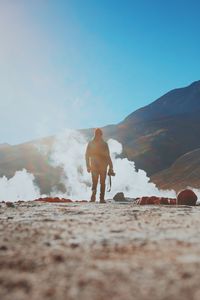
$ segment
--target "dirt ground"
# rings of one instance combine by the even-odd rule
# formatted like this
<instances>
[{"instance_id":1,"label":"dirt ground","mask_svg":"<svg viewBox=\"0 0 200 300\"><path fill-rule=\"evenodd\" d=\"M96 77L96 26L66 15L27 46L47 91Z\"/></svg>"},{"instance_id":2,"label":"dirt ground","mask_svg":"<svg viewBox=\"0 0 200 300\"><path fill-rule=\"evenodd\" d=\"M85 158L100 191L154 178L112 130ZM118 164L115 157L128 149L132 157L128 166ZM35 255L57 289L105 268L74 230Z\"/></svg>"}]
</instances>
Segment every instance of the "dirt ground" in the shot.
<instances>
[{"instance_id":1,"label":"dirt ground","mask_svg":"<svg viewBox=\"0 0 200 300\"><path fill-rule=\"evenodd\" d=\"M75 300L108 300L158 299L169 300L200 299L200 207L152 206L137 206L132 203L127 204L109 203L105 204L91 203L73 203L59 204L35 202L14 203L14 207L9 207L4 203L0 203L0 300L38 300L42 299Z\"/></svg>"}]
</instances>

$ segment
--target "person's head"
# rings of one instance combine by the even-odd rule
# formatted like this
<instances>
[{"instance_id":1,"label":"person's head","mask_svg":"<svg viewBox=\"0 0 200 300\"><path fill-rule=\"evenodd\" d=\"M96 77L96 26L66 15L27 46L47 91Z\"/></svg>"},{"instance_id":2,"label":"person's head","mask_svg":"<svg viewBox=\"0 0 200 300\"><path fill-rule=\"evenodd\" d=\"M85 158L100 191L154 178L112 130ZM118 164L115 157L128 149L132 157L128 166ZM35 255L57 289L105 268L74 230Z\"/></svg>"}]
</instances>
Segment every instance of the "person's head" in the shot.
<instances>
[{"instance_id":1,"label":"person's head","mask_svg":"<svg viewBox=\"0 0 200 300\"><path fill-rule=\"evenodd\" d=\"M95 138L97 138L97 139L102 137L103 135L103 133L101 129L100 128L96 128L98 129L95 129L95 133L94 134Z\"/></svg>"}]
</instances>

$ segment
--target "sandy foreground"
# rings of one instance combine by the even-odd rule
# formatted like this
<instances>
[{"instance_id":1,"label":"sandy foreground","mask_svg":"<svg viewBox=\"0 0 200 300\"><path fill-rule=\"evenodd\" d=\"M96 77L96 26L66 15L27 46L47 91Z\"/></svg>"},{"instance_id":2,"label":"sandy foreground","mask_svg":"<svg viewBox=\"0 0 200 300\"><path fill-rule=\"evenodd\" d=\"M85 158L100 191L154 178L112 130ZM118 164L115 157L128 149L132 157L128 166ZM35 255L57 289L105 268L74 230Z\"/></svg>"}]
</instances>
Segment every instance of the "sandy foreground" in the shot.
<instances>
[{"instance_id":1,"label":"sandy foreground","mask_svg":"<svg viewBox=\"0 0 200 300\"><path fill-rule=\"evenodd\" d=\"M132 203L127 204L109 203L105 204L91 203L72 203L60 204L36 202L25 202L16 204L12 207L7 207L5 203L0 203L0 300L36 299L99 300L113 299L117 300L150 299L183 299L200 299L200 207L152 206L137 206Z\"/></svg>"}]
</instances>

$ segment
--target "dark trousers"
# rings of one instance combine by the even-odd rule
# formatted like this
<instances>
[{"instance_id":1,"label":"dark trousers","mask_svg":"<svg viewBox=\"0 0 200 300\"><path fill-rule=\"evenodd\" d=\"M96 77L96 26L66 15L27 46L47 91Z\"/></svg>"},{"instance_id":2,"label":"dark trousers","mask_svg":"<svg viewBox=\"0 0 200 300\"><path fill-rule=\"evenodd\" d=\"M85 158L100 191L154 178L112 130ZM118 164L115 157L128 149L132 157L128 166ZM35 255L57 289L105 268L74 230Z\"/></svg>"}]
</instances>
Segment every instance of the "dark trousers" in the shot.
<instances>
[{"instance_id":1,"label":"dark trousers","mask_svg":"<svg viewBox=\"0 0 200 300\"><path fill-rule=\"evenodd\" d=\"M105 183L107 170L103 170L99 171L92 171L92 193L91 200L94 201L95 201L96 197L97 186L99 178L100 176L100 201L103 200L104 200L105 192Z\"/></svg>"}]
</instances>

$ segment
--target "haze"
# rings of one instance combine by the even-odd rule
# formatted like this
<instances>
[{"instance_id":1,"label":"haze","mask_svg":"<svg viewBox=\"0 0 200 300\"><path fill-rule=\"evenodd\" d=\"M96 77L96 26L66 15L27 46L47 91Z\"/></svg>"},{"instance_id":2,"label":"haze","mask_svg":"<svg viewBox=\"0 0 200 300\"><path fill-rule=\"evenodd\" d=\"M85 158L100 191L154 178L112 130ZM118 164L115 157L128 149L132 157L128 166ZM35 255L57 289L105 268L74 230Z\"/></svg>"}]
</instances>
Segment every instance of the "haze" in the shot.
<instances>
[{"instance_id":1,"label":"haze","mask_svg":"<svg viewBox=\"0 0 200 300\"><path fill-rule=\"evenodd\" d=\"M0 144L5 142L14 144L57 133L64 128L77 128L96 127L119 122L134 110L151 102L172 88L186 85L200 78L199 48L200 44L199 29L199 13L200 5L198 1L105 1L74 0L70 1L20 0L0 0L0 84Z\"/></svg>"}]
</instances>

